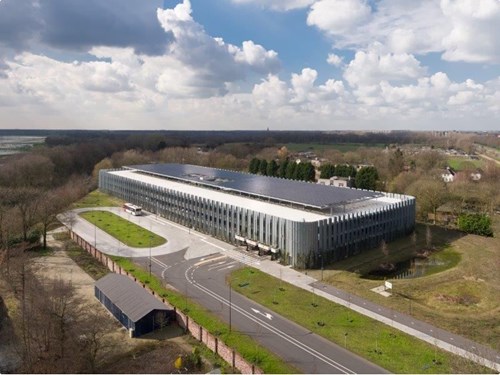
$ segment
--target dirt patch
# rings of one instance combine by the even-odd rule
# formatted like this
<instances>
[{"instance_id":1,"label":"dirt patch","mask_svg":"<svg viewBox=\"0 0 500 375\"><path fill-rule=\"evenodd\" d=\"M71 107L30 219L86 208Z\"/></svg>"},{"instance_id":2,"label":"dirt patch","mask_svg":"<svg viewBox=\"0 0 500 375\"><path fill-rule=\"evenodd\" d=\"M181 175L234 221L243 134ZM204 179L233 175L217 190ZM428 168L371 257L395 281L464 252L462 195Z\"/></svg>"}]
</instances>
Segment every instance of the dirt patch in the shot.
<instances>
[{"instance_id":1,"label":"dirt patch","mask_svg":"<svg viewBox=\"0 0 500 375\"><path fill-rule=\"evenodd\" d=\"M457 304L465 306L470 306L478 304L481 300L476 296L475 296L468 294L455 296L442 294L438 294L436 297L437 300L445 302L452 304Z\"/></svg>"},{"instance_id":2,"label":"dirt patch","mask_svg":"<svg viewBox=\"0 0 500 375\"><path fill-rule=\"evenodd\" d=\"M64 242L58 241L49 234L48 245L55 250L49 255L32 259L32 267L36 274L48 279L60 279L71 281L74 291L78 298L82 300L84 305L94 310L103 310L106 322L102 322L102 329L106 331L107 337L107 345L102 359L97 367L99 372L114 373L170 373L176 370L174 366L175 360L180 354L187 358L191 353L192 348L187 344L187 338L182 337L182 330L175 324L165 328L160 332L156 332L138 339L133 339L129 337L126 330L107 311L94 296L94 279L75 263L64 250L65 246ZM177 340L186 341L185 345L178 345ZM190 368L189 372L194 372L195 368Z\"/></svg>"}]
</instances>

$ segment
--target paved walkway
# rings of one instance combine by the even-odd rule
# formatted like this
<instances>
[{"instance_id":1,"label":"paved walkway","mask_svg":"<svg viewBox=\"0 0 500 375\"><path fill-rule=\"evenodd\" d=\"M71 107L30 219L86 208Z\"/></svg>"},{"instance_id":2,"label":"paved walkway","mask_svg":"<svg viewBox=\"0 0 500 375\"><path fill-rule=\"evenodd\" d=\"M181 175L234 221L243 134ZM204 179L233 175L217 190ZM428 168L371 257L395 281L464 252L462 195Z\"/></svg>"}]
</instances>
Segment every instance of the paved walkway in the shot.
<instances>
[{"instance_id":1,"label":"paved walkway","mask_svg":"<svg viewBox=\"0 0 500 375\"><path fill-rule=\"evenodd\" d=\"M268 274L342 305L351 309L427 342L440 348L471 360L496 371L500 373L500 354L489 348L416 319L409 315L397 312L336 288L330 285L322 283L312 277L271 260L264 259L252 254L237 250L233 245L229 244L153 215L138 217L127 214L120 208L100 208L95 209L110 211L160 235L166 237L169 243L151 249L152 256L167 254L186 249L186 259L209 255L219 252L242 263L259 269ZM73 229L89 243L97 242L97 248L107 254L129 257L143 257L149 255L149 249L140 249L127 247L83 219L79 218L73 223ZM59 219L68 224L67 215L62 214ZM73 210L78 213L90 209Z\"/></svg>"}]
</instances>

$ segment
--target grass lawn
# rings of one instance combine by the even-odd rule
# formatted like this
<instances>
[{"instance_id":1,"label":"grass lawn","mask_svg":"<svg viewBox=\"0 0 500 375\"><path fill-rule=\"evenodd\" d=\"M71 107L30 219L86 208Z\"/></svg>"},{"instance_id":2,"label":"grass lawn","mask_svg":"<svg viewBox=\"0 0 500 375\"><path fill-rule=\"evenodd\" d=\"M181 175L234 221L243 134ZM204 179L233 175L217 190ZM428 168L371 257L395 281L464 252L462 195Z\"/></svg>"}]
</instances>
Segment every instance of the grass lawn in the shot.
<instances>
[{"instance_id":1,"label":"grass lawn","mask_svg":"<svg viewBox=\"0 0 500 375\"><path fill-rule=\"evenodd\" d=\"M289 151L294 152L319 151L323 151L327 149L335 149L342 152L354 151L362 147L366 147L368 148L372 147L381 148L385 147L385 144L374 144L352 143L326 144L311 143L289 143L285 145Z\"/></svg>"},{"instance_id":2,"label":"grass lawn","mask_svg":"<svg viewBox=\"0 0 500 375\"><path fill-rule=\"evenodd\" d=\"M119 207L123 205L124 201L117 198L101 192L98 190L94 190L78 201L73 204L72 208L102 207L114 207L118 206Z\"/></svg>"},{"instance_id":3,"label":"grass lawn","mask_svg":"<svg viewBox=\"0 0 500 375\"><path fill-rule=\"evenodd\" d=\"M248 267L232 272L232 286L236 291L297 323L337 344L344 346L348 349L394 373L451 373L488 372L488 370L471 362L449 353L437 349L431 345L410 336L379 322L359 314L305 290L279 280L258 270Z\"/></svg>"},{"instance_id":4,"label":"grass lawn","mask_svg":"<svg viewBox=\"0 0 500 375\"><path fill-rule=\"evenodd\" d=\"M395 294L388 299L369 290L382 284L380 280L371 280L361 276L383 261L396 262L407 258L415 253L415 249L425 247L425 225L417 224L418 244L413 246L410 238L404 238L388 244L390 254L387 260L379 249L374 249L328 266L324 271L324 281L374 302L404 313L409 313L409 299L411 299L411 313L416 318L489 346L496 350L500 350L500 277L498 270L500 262L500 217L493 216L493 228L496 237L490 238L473 235L466 235L457 231L431 226L434 248L443 249L432 256L437 259L449 261L446 266L436 268L429 274L418 278L392 280ZM308 274L319 279L321 271L308 269Z\"/></svg>"},{"instance_id":5,"label":"grass lawn","mask_svg":"<svg viewBox=\"0 0 500 375\"><path fill-rule=\"evenodd\" d=\"M455 170L459 171L465 169L469 166L472 168L483 168L485 163L484 160L480 159L478 160L472 159L465 157L452 157L447 160L449 166Z\"/></svg>"},{"instance_id":6,"label":"grass lawn","mask_svg":"<svg viewBox=\"0 0 500 375\"><path fill-rule=\"evenodd\" d=\"M108 211L88 211L80 214L80 216L98 227L128 246L139 248L146 248L159 246L167 242L167 240L143 228Z\"/></svg>"},{"instance_id":7,"label":"grass lawn","mask_svg":"<svg viewBox=\"0 0 500 375\"><path fill-rule=\"evenodd\" d=\"M124 269L146 284L159 295L166 299L172 305L188 314L193 320L200 324L213 334L217 336L228 345L236 350L248 361L258 366L266 373L298 373L297 369L287 364L280 358L261 346L255 341L246 335L233 330L230 333L228 324L221 321L218 317L184 295L171 289L167 289L158 278L154 276L150 277L149 272L139 266L126 258L114 256L111 258Z\"/></svg>"}]
</instances>

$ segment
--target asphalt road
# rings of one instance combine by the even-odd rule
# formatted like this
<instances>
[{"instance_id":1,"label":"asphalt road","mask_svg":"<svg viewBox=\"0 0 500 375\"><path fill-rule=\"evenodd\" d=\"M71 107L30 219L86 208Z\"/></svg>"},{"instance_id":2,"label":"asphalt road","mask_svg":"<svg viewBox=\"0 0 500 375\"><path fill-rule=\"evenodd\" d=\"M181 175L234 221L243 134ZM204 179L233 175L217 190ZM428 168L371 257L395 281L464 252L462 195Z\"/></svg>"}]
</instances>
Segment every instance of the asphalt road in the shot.
<instances>
[{"instance_id":1,"label":"asphalt road","mask_svg":"<svg viewBox=\"0 0 500 375\"><path fill-rule=\"evenodd\" d=\"M183 251L172 254L152 257L151 269L154 274L164 279L167 283L213 312L234 329L248 335L295 367L305 373L385 373L385 370L350 352L344 348L332 343L235 292L230 290L226 282L227 275L244 264L223 255L217 254L185 261ZM149 265L149 258L139 258L134 259L148 269Z\"/></svg>"},{"instance_id":2,"label":"asphalt road","mask_svg":"<svg viewBox=\"0 0 500 375\"><path fill-rule=\"evenodd\" d=\"M256 257L250 257L248 253L235 250L233 246L166 220L150 215L139 217L128 217L118 208L106 208L135 223L165 237L169 240L167 244L151 250L155 263L154 270L166 277L170 277L169 283L182 291L186 283L189 294L199 298L203 305L217 301L217 297L204 293L200 295L202 286L211 285L214 279L213 272L207 277L196 278L203 267L198 266L192 277L191 284L185 275L177 275L177 269L166 272L165 267L177 266L188 267L198 262L200 258L224 254L241 263L255 267L275 277L279 277L288 282L302 288L309 290L314 287L318 295L368 316L448 351L486 366L498 372L500 368L500 354L492 349L413 318L408 305L408 314L397 312L318 281L308 276L289 268L280 266L275 262ZM90 243L96 242L99 249L110 254L139 258L143 257L148 250L127 247L89 223L79 218L71 227ZM227 321L228 311L227 307L228 291L224 292L227 287L224 281L210 288L219 296L218 307L220 316ZM260 327L257 332L255 322L254 337L261 340L260 336L269 331ZM233 310L234 316L242 314ZM225 276L229 270L221 271ZM63 222L65 215L59 215ZM260 312L264 310L253 307ZM311 354L312 358L319 359Z\"/></svg>"}]
</instances>

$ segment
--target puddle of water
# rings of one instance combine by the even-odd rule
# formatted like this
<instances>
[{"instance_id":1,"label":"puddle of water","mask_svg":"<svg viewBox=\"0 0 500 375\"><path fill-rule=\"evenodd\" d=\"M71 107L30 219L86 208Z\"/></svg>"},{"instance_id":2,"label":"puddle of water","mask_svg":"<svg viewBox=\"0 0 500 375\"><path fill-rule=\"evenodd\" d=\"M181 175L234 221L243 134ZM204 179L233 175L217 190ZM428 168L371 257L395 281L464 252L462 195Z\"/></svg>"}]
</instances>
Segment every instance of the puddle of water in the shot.
<instances>
[{"instance_id":1,"label":"puddle of water","mask_svg":"<svg viewBox=\"0 0 500 375\"><path fill-rule=\"evenodd\" d=\"M382 264L377 267L361 277L368 279L382 280L386 278L397 279L406 279L420 277L424 276L436 267L441 267L447 264L445 261L431 257L427 258L413 257L407 260L393 264Z\"/></svg>"}]
</instances>

